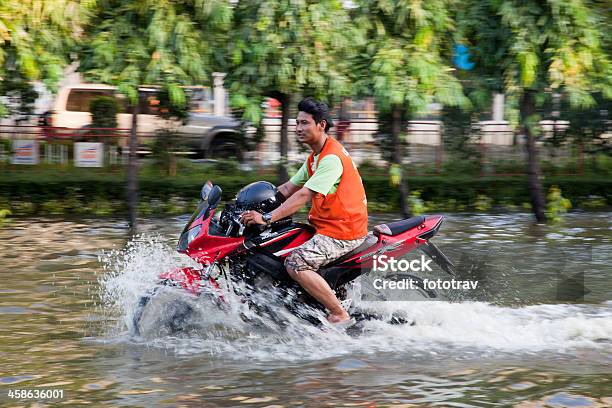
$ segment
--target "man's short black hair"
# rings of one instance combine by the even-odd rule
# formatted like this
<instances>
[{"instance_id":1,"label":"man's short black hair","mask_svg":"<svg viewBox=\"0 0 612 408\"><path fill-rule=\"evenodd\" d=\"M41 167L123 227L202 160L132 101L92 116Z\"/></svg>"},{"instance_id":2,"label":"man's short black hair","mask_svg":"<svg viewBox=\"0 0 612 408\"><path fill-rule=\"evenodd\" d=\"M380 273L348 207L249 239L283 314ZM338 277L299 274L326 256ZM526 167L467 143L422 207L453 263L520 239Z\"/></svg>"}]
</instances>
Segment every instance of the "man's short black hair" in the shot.
<instances>
[{"instance_id":1,"label":"man's short black hair","mask_svg":"<svg viewBox=\"0 0 612 408\"><path fill-rule=\"evenodd\" d=\"M329 108L327 104L323 102L319 102L309 96L298 103L298 110L312 115L315 123L319 124L322 120L326 120L325 132L328 132L329 129L334 126L331 116Z\"/></svg>"}]
</instances>

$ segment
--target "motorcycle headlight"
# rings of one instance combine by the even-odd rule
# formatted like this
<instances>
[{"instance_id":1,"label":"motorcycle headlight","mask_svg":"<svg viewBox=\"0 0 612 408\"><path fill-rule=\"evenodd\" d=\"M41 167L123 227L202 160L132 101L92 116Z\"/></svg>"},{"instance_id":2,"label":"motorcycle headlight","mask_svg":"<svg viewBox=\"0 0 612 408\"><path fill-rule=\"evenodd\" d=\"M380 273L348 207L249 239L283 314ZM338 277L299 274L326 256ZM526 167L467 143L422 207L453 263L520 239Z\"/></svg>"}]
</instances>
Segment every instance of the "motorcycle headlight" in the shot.
<instances>
[{"instance_id":1,"label":"motorcycle headlight","mask_svg":"<svg viewBox=\"0 0 612 408\"><path fill-rule=\"evenodd\" d=\"M199 225L195 227L190 229L188 233L188 244L192 242L199 234L201 230L201 225Z\"/></svg>"}]
</instances>

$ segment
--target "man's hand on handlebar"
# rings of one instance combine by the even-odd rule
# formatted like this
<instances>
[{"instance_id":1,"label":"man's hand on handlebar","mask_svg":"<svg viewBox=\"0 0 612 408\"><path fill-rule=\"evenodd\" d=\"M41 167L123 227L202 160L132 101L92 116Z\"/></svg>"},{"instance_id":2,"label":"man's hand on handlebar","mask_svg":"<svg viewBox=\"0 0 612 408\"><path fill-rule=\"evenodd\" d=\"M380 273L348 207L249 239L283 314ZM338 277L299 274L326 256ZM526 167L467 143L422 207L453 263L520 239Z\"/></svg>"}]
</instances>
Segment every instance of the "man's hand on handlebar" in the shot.
<instances>
[{"instance_id":1,"label":"man's hand on handlebar","mask_svg":"<svg viewBox=\"0 0 612 408\"><path fill-rule=\"evenodd\" d=\"M266 222L263 220L262 216L259 212L252 210L248 210L250 211L245 211L240 214L239 220L242 224L246 226L253 225L266 225Z\"/></svg>"}]
</instances>

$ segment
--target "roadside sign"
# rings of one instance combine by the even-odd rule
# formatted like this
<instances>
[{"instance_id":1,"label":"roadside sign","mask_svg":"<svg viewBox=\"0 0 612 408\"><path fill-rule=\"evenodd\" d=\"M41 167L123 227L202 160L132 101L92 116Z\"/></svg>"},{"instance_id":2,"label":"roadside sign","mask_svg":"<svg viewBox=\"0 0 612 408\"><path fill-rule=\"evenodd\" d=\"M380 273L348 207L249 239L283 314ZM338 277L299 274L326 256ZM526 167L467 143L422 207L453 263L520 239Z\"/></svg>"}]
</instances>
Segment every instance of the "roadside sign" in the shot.
<instances>
[{"instance_id":1,"label":"roadside sign","mask_svg":"<svg viewBox=\"0 0 612 408\"><path fill-rule=\"evenodd\" d=\"M38 142L34 140L23 140L15 139L12 144L13 149L12 164L19 164L34 165L39 163L39 149Z\"/></svg>"},{"instance_id":2,"label":"roadside sign","mask_svg":"<svg viewBox=\"0 0 612 408\"><path fill-rule=\"evenodd\" d=\"M103 143L83 142L78 142L74 144L74 163L75 167L103 167Z\"/></svg>"}]
</instances>

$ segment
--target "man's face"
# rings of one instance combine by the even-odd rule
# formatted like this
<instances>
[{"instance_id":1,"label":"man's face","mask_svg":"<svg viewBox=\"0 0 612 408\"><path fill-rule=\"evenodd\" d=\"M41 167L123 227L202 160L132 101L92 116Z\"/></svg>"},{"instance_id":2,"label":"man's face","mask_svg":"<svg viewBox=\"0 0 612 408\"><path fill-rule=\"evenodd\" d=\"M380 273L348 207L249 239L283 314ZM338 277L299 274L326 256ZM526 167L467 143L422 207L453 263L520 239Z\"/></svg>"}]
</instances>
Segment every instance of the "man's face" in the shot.
<instances>
[{"instance_id":1,"label":"man's face","mask_svg":"<svg viewBox=\"0 0 612 408\"><path fill-rule=\"evenodd\" d=\"M324 135L324 130L326 123L323 119L318 125L311 114L301 111L299 111L296 121L296 136L299 143L314 144Z\"/></svg>"}]
</instances>

